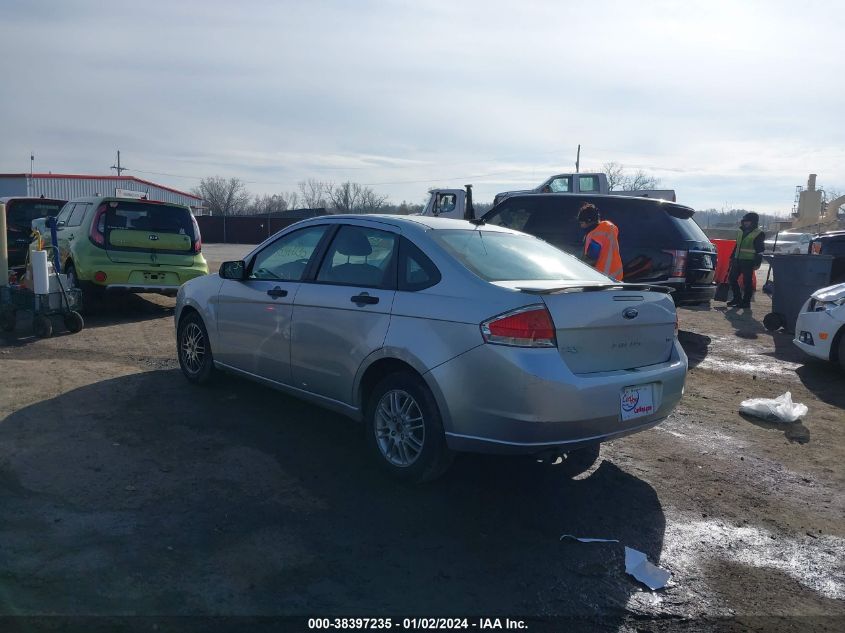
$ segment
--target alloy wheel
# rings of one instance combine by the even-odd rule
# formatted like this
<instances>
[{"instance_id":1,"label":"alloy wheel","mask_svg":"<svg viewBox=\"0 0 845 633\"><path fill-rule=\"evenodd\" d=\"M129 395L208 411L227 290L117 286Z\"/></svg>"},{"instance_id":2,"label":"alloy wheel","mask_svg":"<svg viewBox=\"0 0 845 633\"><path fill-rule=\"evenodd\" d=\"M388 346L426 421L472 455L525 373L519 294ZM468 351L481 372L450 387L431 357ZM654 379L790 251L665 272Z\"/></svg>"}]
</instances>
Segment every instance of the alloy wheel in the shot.
<instances>
[{"instance_id":1,"label":"alloy wheel","mask_svg":"<svg viewBox=\"0 0 845 633\"><path fill-rule=\"evenodd\" d=\"M205 338L201 328L196 323L190 322L184 328L182 334L182 339L180 350L185 368L192 374L198 374L202 368L205 358Z\"/></svg>"},{"instance_id":2,"label":"alloy wheel","mask_svg":"<svg viewBox=\"0 0 845 633\"><path fill-rule=\"evenodd\" d=\"M394 466L405 467L413 465L421 454L425 441L425 424L420 406L407 391L395 389L385 393L379 401L376 411L375 429L377 444L384 458Z\"/></svg>"}]
</instances>

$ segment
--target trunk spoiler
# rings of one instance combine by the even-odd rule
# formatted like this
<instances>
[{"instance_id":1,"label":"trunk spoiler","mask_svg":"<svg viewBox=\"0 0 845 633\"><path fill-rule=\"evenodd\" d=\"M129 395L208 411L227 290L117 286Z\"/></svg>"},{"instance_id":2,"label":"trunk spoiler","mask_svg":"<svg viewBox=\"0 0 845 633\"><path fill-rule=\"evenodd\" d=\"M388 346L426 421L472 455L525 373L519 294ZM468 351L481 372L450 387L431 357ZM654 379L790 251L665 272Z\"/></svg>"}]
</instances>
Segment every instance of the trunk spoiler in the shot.
<instances>
[{"instance_id":1,"label":"trunk spoiler","mask_svg":"<svg viewBox=\"0 0 845 633\"><path fill-rule=\"evenodd\" d=\"M574 292L586 292L612 290L619 291L648 291L659 292L667 294L674 292L675 289L664 285L647 284L617 283L615 284L576 285L556 287L556 288L543 289L527 287L521 287L517 289L530 294L543 295Z\"/></svg>"}]
</instances>

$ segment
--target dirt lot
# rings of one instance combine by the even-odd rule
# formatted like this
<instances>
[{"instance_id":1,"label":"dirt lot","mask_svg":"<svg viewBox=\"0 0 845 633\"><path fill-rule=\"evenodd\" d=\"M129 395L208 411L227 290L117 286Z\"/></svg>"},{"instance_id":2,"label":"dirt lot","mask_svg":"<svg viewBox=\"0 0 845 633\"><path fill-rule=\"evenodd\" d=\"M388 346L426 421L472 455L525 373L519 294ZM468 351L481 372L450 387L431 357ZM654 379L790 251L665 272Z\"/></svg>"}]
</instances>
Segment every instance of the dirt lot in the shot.
<instances>
[{"instance_id":1,"label":"dirt lot","mask_svg":"<svg viewBox=\"0 0 845 633\"><path fill-rule=\"evenodd\" d=\"M760 294L752 311L680 310L681 339L691 359L686 394L677 412L655 429L603 446L601 463L584 476L567 481L551 467L511 459L463 456L442 480L423 487L408 487L385 479L367 459L358 430L345 419L240 379L226 379L213 388L192 387L181 377L175 358L171 297L142 296L111 301L78 334L35 340L26 321L0 345L0 615L436 615L601 617L585 627L628 630L733 626L738 630L842 630L845 619L845 468L845 376L830 366L803 358L785 334L768 334L761 325L769 300ZM739 401L752 396L776 396L787 390L809 407L809 416L794 425L769 424L738 416ZM669 588L649 592L624 573L623 544L640 550L673 574ZM558 540L562 534L618 539L620 544L586 544ZM247 248L206 246L212 265ZM561 630L584 620L558 620Z\"/></svg>"}]
</instances>

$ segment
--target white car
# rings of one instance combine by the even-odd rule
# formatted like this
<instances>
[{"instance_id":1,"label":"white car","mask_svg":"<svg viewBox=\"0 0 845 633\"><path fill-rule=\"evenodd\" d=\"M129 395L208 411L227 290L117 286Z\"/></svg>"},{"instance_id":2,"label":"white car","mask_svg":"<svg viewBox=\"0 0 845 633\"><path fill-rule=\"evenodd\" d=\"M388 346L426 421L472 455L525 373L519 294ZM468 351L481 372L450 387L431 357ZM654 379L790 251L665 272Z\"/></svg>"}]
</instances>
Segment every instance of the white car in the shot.
<instances>
[{"instance_id":1,"label":"white car","mask_svg":"<svg viewBox=\"0 0 845 633\"><path fill-rule=\"evenodd\" d=\"M779 232L775 238L766 239L764 243L766 252L773 253L796 254L808 254L809 246L813 236L811 233L783 232Z\"/></svg>"},{"instance_id":2,"label":"white car","mask_svg":"<svg viewBox=\"0 0 845 633\"><path fill-rule=\"evenodd\" d=\"M837 363L845 370L845 282L815 291L804 305L796 323L794 344L811 356Z\"/></svg>"}]
</instances>

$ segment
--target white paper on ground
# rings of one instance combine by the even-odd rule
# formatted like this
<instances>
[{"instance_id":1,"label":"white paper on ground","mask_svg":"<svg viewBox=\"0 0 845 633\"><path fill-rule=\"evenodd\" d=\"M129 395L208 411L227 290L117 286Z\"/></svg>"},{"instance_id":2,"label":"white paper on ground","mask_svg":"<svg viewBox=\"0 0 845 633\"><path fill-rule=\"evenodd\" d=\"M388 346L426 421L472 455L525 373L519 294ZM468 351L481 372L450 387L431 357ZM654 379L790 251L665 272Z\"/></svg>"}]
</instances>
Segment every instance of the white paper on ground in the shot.
<instances>
[{"instance_id":1,"label":"white paper on ground","mask_svg":"<svg viewBox=\"0 0 845 633\"><path fill-rule=\"evenodd\" d=\"M645 553L625 546L625 571L630 575L653 590L662 589L671 577L671 573L650 563ZM577 537L573 535L565 534L560 536L560 540L569 539L584 543L620 543L615 539L585 538Z\"/></svg>"},{"instance_id":2,"label":"white paper on ground","mask_svg":"<svg viewBox=\"0 0 845 633\"><path fill-rule=\"evenodd\" d=\"M648 561L647 557L644 553L626 546L625 549L625 562L626 572L653 590L662 589L671 577L671 573L654 565Z\"/></svg>"}]
</instances>

